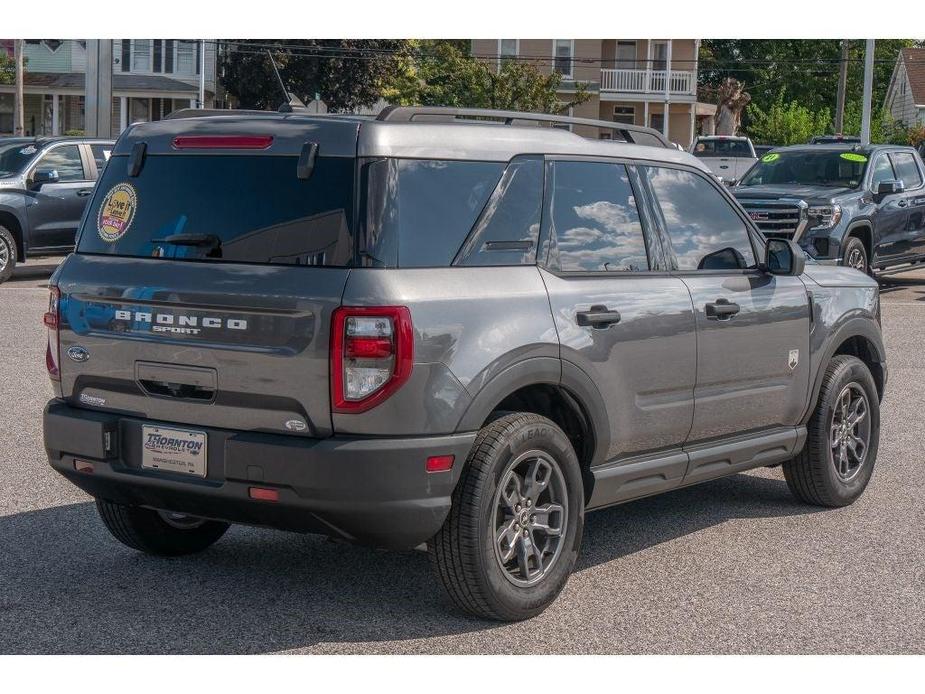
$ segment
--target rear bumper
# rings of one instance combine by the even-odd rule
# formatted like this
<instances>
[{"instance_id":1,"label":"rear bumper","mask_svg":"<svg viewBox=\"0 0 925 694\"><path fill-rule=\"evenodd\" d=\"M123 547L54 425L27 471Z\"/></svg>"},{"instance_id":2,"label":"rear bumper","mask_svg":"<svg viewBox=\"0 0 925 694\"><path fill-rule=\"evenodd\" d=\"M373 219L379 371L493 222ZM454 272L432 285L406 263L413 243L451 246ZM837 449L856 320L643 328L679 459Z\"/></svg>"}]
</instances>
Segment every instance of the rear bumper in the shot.
<instances>
[{"instance_id":1,"label":"rear bumper","mask_svg":"<svg viewBox=\"0 0 925 694\"><path fill-rule=\"evenodd\" d=\"M290 436L197 427L208 434L207 477L199 478L141 468L141 428L143 424L188 427L72 407L60 400L51 400L44 411L45 448L52 467L92 496L117 502L186 513L230 522L253 524L304 532L319 532L384 547L411 548L429 539L440 528L450 510L451 496L476 433L416 438L346 438L308 439ZM430 455L455 455L453 470L427 474L424 463ZM250 486L278 489L279 502L250 500ZM77 472L74 459L93 463L93 473Z\"/></svg>"}]
</instances>

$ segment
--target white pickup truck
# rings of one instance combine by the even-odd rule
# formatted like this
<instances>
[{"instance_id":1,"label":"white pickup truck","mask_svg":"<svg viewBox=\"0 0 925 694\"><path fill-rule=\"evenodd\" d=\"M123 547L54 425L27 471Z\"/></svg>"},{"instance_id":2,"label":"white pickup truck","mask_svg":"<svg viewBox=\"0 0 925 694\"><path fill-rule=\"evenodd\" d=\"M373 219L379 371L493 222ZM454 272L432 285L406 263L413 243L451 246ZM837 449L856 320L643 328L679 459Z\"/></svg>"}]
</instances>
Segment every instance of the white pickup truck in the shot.
<instances>
[{"instance_id":1,"label":"white pickup truck","mask_svg":"<svg viewBox=\"0 0 925 694\"><path fill-rule=\"evenodd\" d=\"M691 146L690 151L693 155L703 160L704 164L719 178L727 185L734 185L752 166L758 160L751 140L747 137L735 136L720 136L700 136L696 138Z\"/></svg>"}]
</instances>

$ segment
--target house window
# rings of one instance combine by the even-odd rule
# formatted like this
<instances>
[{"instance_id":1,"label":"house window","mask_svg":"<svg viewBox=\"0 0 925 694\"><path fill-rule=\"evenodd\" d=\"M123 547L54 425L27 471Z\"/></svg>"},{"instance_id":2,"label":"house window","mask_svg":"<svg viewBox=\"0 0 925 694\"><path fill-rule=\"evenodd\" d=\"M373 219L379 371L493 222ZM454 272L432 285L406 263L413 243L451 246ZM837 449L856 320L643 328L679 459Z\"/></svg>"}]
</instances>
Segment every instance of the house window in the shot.
<instances>
[{"instance_id":1,"label":"house window","mask_svg":"<svg viewBox=\"0 0 925 694\"><path fill-rule=\"evenodd\" d=\"M631 69L635 68L636 56L636 41L618 41L616 48L616 68L621 69Z\"/></svg>"},{"instance_id":2,"label":"house window","mask_svg":"<svg viewBox=\"0 0 925 694\"><path fill-rule=\"evenodd\" d=\"M650 127L662 133L664 126L664 118L663 114L650 114L650 120L649 127Z\"/></svg>"},{"instance_id":3,"label":"house window","mask_svg":"<svg viewBox=\"0 0 925 694\"><path fill-rule=\"evenodd\" d=\"M131 41L124 38L121 42L121 72L129 72L131 68Z\"/></svg>"},{"instance_id":4,"label":"house window","mask_svg":"<svg viewBox=\"0 0 925 694\"><path fill-rule=\"evenodd\" d=\"M174 73L174 48L175 40L164 40L164 72L170 74Z\"/></svg>"},{"instance_id":5,"label":"house window","mask_svg":"<svg viewBox=\"0 0 925 694\"><path fill-rule=\"evenodd\" d=\"M635 124L635 106L615 106L613 110L613 118L614 122L629 124Z\"/></svg>"},{"instance_id":6,"label":"house window","mask_svg":"<svg viewBox=\"0 0 925 694\"><path fill-rule=\"evenodd\" d=\"M554 42L554 71L567 78L572 78L573 49L573 41L568 39L556 39Z\"/></svg>"},{"instance_id":7,"label":"house window","mask_svg":"<svg viewBox=\"0 0 925 694\"><path fill-rule=\"evenodd\" d=\"M163 72L163 40L155 40L153 43L153 72L158 73Z\"/></svg>"},{"instance_id":8,"label":"house window","mask_svg":"<svg viewBox=\"0 0 925 694\"><path fill-rule=\"evenodd\" d=\"M190 75L194 74L198 52L194 42L188 41L177 41L177 68L176 72L180 74Z\"/></svg>"},{"instance_id":9,"label":"house window","mask_svg":"<svg viewBox=\"0 0 925 694\"><path fill-rule=\"evenodd\" d=\"M151 69L151 40L133 40L132 44L132 70L138 72L149 72Z\"/></svg>"},{"instance_id":10,"label":"house window","mask_svg":"<svg viewBox=\"0 0 925 694\"><path fill-rule=\"evenodd\" d=\"M505 64L513 61L516 57L518 53L518 39L499 39L499 44L498 48L499 58L498 64L499 70Z\"/></svg>"},{"instance_id":11,"label":"house window","mask_svg":"<svg viewBox=\"0 0 925 694\"><path fill-rule=\"evenodd\" d=\"M655 70L667 70L667 49L668 45L666 41L657 41L653 43L653 55L652 68Z\"/></svg>"}]
</instances>

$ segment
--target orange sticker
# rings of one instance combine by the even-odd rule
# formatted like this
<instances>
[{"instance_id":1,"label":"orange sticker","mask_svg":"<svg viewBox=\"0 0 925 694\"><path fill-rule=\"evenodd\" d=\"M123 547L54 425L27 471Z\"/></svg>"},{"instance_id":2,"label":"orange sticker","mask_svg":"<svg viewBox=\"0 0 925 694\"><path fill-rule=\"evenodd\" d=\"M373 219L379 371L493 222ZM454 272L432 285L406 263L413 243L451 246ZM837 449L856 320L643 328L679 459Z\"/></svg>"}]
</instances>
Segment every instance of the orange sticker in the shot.
<instances>
[{"instance_id":1,"label":"orange sticker","mask_svg":"<svg viewBox=\"0 0 925 694\"><path fill-rule=\"evenodd\" d=\"M120 239L128 230L133 220L137 207L137 197L135 189L131 184L122 182L116 185L107 192L100 206L98 214L98 233L103 240L112 243Z\"/></svg>"}]
</instances>

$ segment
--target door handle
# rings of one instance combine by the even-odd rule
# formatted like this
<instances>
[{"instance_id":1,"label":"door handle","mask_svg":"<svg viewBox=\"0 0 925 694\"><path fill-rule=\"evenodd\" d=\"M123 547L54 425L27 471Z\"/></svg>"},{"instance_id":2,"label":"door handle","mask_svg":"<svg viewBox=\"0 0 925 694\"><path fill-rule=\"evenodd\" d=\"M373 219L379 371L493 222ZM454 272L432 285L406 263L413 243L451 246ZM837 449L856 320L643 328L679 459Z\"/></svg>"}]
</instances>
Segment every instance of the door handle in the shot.
<instances>
[{"instance_id":1,"label":"door handle","mask_svg":"<svg viewBox=\"0 0 925 694\"><path fill-rule=\"evenodd\" d=\"M705 312L708 319L723 320L728 320L740 311L740 306L724 298L719 298L715 302L706 304L705 308Z\"/></svg>"},{"instance_id":2,"label":"door handle","mask_svg":"<svg viewBox=\"0 0 925 694\"><path fill-rule=\"evenodd\" d=\"M81 189L76 192L77 197L86 197L92 194L92 189Z\"/></svg>"},{"instance_id":3,"label":"door handle","mask_svg":"<svg viewBox=\"0 0 925 694\"><path fill-rule=\"evenodd\" d=\"M597 328L605 328L617 323L621 320L621 316L619 312L610 310L604 305L594 305L587 311L578 311L576 317L578 326Z\"/></svg>"}]
</instances>

